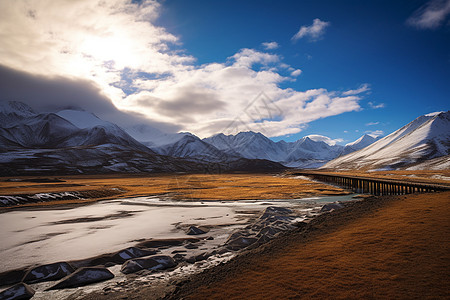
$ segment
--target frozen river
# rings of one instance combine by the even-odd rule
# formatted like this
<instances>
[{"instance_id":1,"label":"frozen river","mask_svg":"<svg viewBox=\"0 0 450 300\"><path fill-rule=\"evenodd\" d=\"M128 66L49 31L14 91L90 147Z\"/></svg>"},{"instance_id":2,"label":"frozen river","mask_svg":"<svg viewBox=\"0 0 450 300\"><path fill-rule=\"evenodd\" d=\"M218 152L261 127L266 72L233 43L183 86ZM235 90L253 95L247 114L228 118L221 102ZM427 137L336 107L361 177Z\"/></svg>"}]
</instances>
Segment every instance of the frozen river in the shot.
<instances>
[{"instance_id":1,"label":"frozen river","mask_svg":"<svg viewBox=\"0 0 450 300\"><path fill-rule=\"evenodd\" d=\"M180 238L188 237L183 230L190 225L212 227L209 234L215 236L215 244L224 242L232 230L246 225L249 219L269 206L279 206L291 208L298 212L299 216L303 216L329 202L350 200L352 195L317 198L282 200L208 201L201 202L165 200L153 197L144 197L103 201L83 206L76 206L69 208L21 210L13 210L0 214L0 253L2 260L0 267L1 272L33 265L87 258L93 256L116 251L136 244L139 239Z\"/></svg>"}]
</instances>

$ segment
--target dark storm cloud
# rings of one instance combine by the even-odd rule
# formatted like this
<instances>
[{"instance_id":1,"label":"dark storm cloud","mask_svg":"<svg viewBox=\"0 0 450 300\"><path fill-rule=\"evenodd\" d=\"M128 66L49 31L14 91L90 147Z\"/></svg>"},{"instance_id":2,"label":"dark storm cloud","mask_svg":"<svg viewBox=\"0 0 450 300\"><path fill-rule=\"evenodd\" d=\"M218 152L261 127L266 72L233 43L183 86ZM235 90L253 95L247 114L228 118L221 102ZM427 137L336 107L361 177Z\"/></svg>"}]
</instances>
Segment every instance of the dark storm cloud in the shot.
<instances>
[{"instance_id":1,"label":"dark storm cloud","mask_svg":"<svg viewBox=\"0 0 450 300\"><path fill-rule=\"evenodd\" d=\"M193 87L189 89L183 89L179 91L179 95L171 101L163 101L159 103L158 107L166 112L170 114L177 112L181 112L185 114L198 114L198 115L211 113L213 111L220 109L224 107L226 103L218 99L217 94L207 91L197 90Z\"/></svg>"},{"instance_id":2,"label":"dark storm cloud","mask_svg":"<svg viewBox=\"0 0 450 300\"><path fill-rule=\"evenodd\" d=\"M38 111L53 111L69 107L79 107L92 112L100 112L109 113L117 110L110 100L101 94L99 89L89 81L85 80L78 80L61 77L49 77L39 76L11 69L4 66L0 66L0 89L1 91L0 100L14 100L26 103L34 109Z\"/></svg>"},{"instance_id":3,"label":"dark storm cloud","mask_svg":"<svg viewBox=\"0 0 450 300\"><path fill-rule=\"evenodd\" d=\"M94 113L103 119L124 126L129 126L141 123L145 123L163 130L174 131L180 129L172 124L155 123L136 113L119 111L110 100L102 94L100 89L91 81L61 77L49 77L41 76L19 71L0 65L0 101L8 101L13 100L23 102L27 104L38 112L52 112L67 108L79 108Z\"/></svg>"}]
</instances>

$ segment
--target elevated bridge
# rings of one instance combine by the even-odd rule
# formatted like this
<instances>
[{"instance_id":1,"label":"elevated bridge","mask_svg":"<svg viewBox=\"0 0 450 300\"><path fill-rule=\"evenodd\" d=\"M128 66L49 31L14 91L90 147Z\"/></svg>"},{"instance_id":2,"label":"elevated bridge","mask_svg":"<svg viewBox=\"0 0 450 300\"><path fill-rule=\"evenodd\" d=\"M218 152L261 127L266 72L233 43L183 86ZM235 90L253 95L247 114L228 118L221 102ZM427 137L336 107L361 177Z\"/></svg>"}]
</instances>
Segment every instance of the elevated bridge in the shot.
<instances>
[{"instance_id":1,"label":"elevated bridge","mask_svg":"<svg viewBox=\"0 0 450 300\"><path fill-rule=\"evenodd\" d=\"M305 176L314 180L334 185L351 190L356 193L364 193L376 195L399 195L417 193L424 193L446 191L450 191L450 186L442 184L422 183L390 179L381 179L366 177L362 177L346 175L341 175L329 173L315 172L306 172L294 172L293 175L298 175Z\"/></svg>"}]
</instances>

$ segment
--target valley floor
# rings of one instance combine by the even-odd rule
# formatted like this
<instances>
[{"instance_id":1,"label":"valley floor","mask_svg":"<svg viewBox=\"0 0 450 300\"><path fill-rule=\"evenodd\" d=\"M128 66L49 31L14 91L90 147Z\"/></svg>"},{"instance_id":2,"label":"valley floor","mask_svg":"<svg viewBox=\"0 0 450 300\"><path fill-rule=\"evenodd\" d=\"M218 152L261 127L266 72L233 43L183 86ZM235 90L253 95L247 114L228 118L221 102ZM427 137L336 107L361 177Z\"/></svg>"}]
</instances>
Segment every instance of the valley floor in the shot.
<instances>
[{"instance_id":1,"label":"valley floor","mask_svg":"<svg viewBox=\"0 0 450 300\"><path fill-rule=\"evenodd\" d=\"M450 276L450 192L441 193L419 194L404 196L378 197L370 198L333 213L324 214L311 223L308 230L293 232L270 243L263 248L239 257L229 263L207 271L185 282L172 298L177 299L357 299L449 299L448 280ZM145 293L128 295L133 299L145 299Z\"/></svg>"},{"instance_id":2,"label":"valley floor","mask_svg":"<svg viewBox=\"0 0 450 300\"><path fill-rule=\"evenodd\" d=\"M223 200L224 201L262 199L295 199L320 195L344 195L349 193L339 188L320 183L310 181L302 178L272 174L223 173L225 174L185 174L123 175L90 175L47 177L8 177L0 178L0 196L31 195L46 193L80 192L82 199L56 200L47 199L43 202L22 204L20 207L44 206L51 207L56 205L81 204L100 200L137 197L144 196L167 196L174 200L193 201Z\"/></svg>"},{"instance_id":3,"label":"valley floor","mask_svg":"<svg viewBox=\"0 0 450 300\"><path fill-rule=\"evenodd\" d=\"M319 299L419 299L430 298L449 299L448 282L450 275L450 192L397 196L372 197L352 203L339 210L322 214L305 225L253 250L241 254L227 263L216 266L203 272L160 287L140 287L118 292L95 292L84 299L152 299L170 292L168 298L179 299ZM195 201L253 199L296 199L313 195L335 195L346 194L344 190L331 186L309 181L301 177L271 174L242 174L198 175L180 174L176 175L133 176L77 176L49 178L3 178L0 182L0 195L26 194L71 191L97 191L99 195L88 200L53 201L30 204L51 208L72 203L83 203L108 198L119 198L158 195L166 195L171 198ZM413 173L386 172L385 176L421 181L448 182L450 175L447 171L438 173L432 172ZM104 195L101 191L117 191L116 195Z\"/></svg>"}]
</instances>

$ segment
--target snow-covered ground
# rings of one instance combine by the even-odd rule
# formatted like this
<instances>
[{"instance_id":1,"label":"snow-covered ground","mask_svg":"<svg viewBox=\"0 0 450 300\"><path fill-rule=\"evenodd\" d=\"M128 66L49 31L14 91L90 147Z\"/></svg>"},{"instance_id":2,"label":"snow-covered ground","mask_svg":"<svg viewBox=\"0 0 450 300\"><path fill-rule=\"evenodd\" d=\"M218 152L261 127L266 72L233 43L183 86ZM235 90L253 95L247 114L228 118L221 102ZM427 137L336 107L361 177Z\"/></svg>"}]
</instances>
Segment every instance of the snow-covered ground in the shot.
<instances>
[{"instance_id":1,"label":"snow-covered ground","mask_svg":"<svg viewBox=\"0 0 450 300\"><path fill-rule=\"evenodd\" d=\"M224 242L230 232L238 227L246 224L250 216L249 211L259 212L272 205L293 208L306 214L312 207L318 207L328 202L350 200L352 196L336 196L330 197L301 199L293 200L269 200L223 201L193 202L165 200L151 197L144 197L104 201L89 205L70 208L25 210L13 210L1 214L0 223L0 256L2 260L0 267L0 272L24 267L36 264L41 264L87 258L93 256L120 250L135 244L137 239L162 238L184 238L188 237L182 229L184 225L209 226L213 228L209 234L215 236L215 240L209 241L211 247Z\"/></svg>"}]
</instances>

